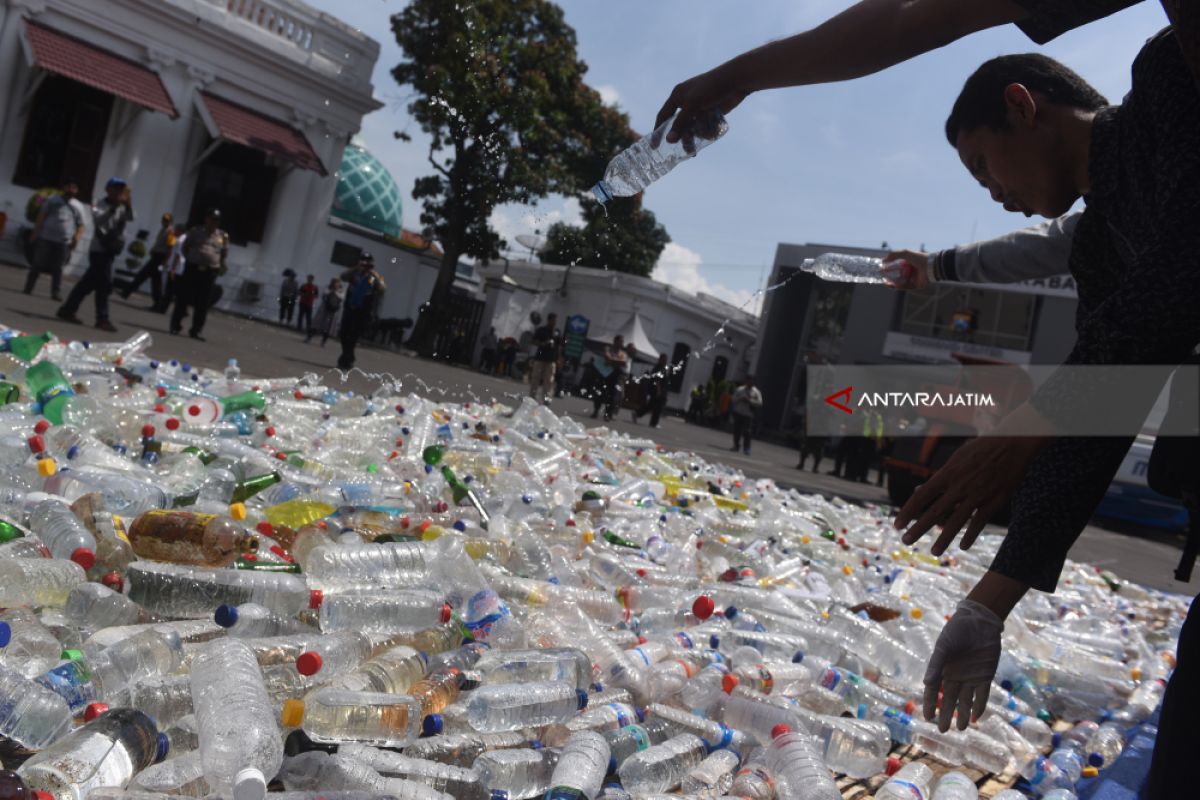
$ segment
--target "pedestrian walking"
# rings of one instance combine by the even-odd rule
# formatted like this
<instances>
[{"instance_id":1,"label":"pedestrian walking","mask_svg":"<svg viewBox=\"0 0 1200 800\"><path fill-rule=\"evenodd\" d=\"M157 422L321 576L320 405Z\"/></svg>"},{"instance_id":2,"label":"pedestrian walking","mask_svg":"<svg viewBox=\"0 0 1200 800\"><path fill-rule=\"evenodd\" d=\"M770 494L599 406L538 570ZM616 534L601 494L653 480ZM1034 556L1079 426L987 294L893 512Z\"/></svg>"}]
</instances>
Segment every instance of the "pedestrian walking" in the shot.
<instances>
[{"instance_id":1,"label":"pedestrian walking","mask_svg":"<svg viewBox=\"0 0 1200 800\"><path fill-rule=\"evenodd\" d=\"M494 327L490 327L488 331L481 338L480 371L486 374L492 374L496 368L498 341Z\"/></svg>"},{"instance_id":2,"label":"pedestrian walking","mask_svg":"<svg viewBox=\"0 0 1200 800\"><path fill-rule=\"evenodd\" d=\"M763 401L761 393L754 384L753 376L746 376L742 385L735 390L732 397L731 408L733 419L733 451L741 450L746 456L751 454L752 431L757 412Z\"/></svg>"},{"instance_id":3,"label":"pedestrian walking","mask_svg":"<svg viewBox=\"0 0 1200 800\"><path fill-rule=\"evenodd\" d=\"M299 288L298 303L297 328L301 331L307 331L311 329L312 325L314 306L320 294L320 290L316 283L314 275L309 274L305 283Z\"/></svg>"},{"instance_id":4,"label":"pedestrian walking","mask_svg":"<svg viewBox=\"0 0 1200 800\"><path fill-rule=\"evenodd\" d=\"M128 299L146 280L150 281L153 302L150 309L154 309L162 304L162 274L163 268L175 245L176 234L173 224L173 215L168 212L162 215L160 229L150 249L149 258L122 293L122 299Z\"/></svg>"},{"instance_id":5,"label":"pedestrian walking","mask_svg":"<svg viewBox=\"0 0 1200 800\"><path fill-rule=\"evenodd\" d=\"M546 323L535 330L533 338L534 350L530 366L530 396L539 404L548 404L549 400L547 393L553 393L555 372L561 355L562 339L557 327L557 315L551 312L546 319Z\"/></svg>"},{"instance_id":6,"label":"pedestrian walking","mask_svg":"<svg viewBox=\"0 0 1200 800\"><path fill-rule=\"evenodd\" d=\"M44 200L29 238L32 249L31 267L25 282L24 293L31 294L41 273L49 274L51 278L51 298L61 302L60 296L62 269L69 260L83 233L85 225L82 212L77 206L78 184L73 181L68 181L63 185L60 193L51 195Z\"/></svg>"},{"instance_id":7,"label":"pedestrian walking","mask_svg":"<svg viewBox=\"0 0 1200 800\"><path fill-rule=\"evenodd\" d=\"M322 338L320 347L324 347L329 337L338 314L343 304L343 295L342 282L337 278L332 278L326 290L322 296L313 324L308 331L306 343L310 342L316 333L320 333Z\"/></svg>"},{"instance_id":8,"label":"pedestrian walking","mask_svg":"<svg viewBox=\"0 0 1200 800\"><path fill-rule=\"evenodd\" d=\"M173 228L174 234L174 243L163 266L163 288L161 297L151 309L158 313L165 313L170 307L176 295L183 274L185 262L182 251L186 241L186 226L181 223L176 223Z\"/></svg>"},{"instance_id":9,"label":"pedestrian walking","mask_svg":"<svg viewBox=\"0 0 1200 800\"><path fill-rule=\"evenodd\" d=\"M83 324L75 315L84 298L90 293L94 293L96 328L113 333L116 329L109 319L109 298L112 286L112 267L115 257L125 248L125 228L134 218L130 188L124 180L118 177L108 179L105 188L105 197L92 206L93 236L89 251L89 265L83 276L74 286L66 301L56 312L57 318L77 324Z\"/></svg>"},{"instance_id":10,"label":"pedestrian walking","mask_svg":"<svg viewBox=\"0 0 1200 800\"><path fill-rule=\"evenodd\" d=\"M641 381L644 392L642 404L633 414L633 420L636 424L643 415L650 413L650 427L659 428L661 416L667 400L671 367L668 362L667 354L663 353L659 357L654 366L642 376Z\"/></svg>"},{"instance_id":11,"label":"pedestrian walking","mask_svg":"<svg viewBox=\"0 0 1200 800\"><path fill-rule=\"evenodd\" d=\"M227 270L226 260L228 252L229 238L227 233L220 228L221 212L214 208L206 212L203 225L195 226L188 231L182 249L184 269L176 294L175 304L170 325L170 332L178 335L182 330L182 321L190 305L192 316L189 332L190 337L204 342L202 334L217 278Z\"/></svg>"},{"instance_id":12,"label":"pedestrian walking","mask_svg":"<svg viewBox=\"0 0 1200 800\"><path fill-rule=\"evenodd\" d=\"M279 303L279 324L290 324L294 313L299 290L299 285L296 279L296 273L290 268L283 270L283 281L280 288Z\"/></svg>"},{"instance_id":13,"label":"pedestrian walking","mask_svg":"<svg viewBox=\"0 0 1200 800\"><path fill-rule=\"evenodd\" d=\"M597 418L603 404L605 411L605 420L610 422L619 406L625 377L630 362L622 335L617 335L605 351L602 369L598 369L602 378L599 390L593 393L593 419Z\"/></svg>"},{"instance_id":14,"label":"pedestrian walking","mask_svg":"<svg viewBox=\"0 0 1200 800\"><path fill-rule=\"evenodd\" d=\"M372 254L364 252L359 257L354 269L343 274L347 287L342 312L340 335L342 351L337 363L338 368L346 370L354 367L356 346L366 328L376 317L386 286L382 278L374 269L374 259Z\"/></svg>"}]
</instances>

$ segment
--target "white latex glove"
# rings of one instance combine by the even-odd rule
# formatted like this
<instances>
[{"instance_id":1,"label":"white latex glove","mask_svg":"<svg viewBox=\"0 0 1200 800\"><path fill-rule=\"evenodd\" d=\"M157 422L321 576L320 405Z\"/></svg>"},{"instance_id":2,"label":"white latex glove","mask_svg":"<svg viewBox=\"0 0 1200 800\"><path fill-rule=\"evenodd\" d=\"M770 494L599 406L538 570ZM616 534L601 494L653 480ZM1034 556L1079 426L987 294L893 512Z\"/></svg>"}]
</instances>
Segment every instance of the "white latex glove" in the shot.
<instances>
[{"instance_id":1,"label":"white latex glove","mask_svg":"<svg viewBox=\"0 0 1200 800\"><path fill-rule=\"evenodd\" d=\"M966 729L972 717L979 718L985 710L1002 651L1001 640L1004 623L998 616L984 605L965 598L958 605L954 616L946 623L937 640L924 677L924 715L927 720L933 720L936 709L938 729L945 733L948 729L956 709L958 730ZM938 710L939 687L942 695L941 706Z\"/></svg>"}]
</instances>

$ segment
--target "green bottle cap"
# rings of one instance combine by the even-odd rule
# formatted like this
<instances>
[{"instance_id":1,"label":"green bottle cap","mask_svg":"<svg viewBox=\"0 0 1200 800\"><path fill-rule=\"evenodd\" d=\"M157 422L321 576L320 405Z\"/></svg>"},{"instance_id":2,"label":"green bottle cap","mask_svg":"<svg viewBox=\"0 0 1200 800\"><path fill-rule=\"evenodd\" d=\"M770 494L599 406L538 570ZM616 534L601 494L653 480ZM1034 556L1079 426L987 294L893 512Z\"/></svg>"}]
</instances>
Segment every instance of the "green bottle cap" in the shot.
<instances>
[{"instance_id":1,"label":"green bottle cap","mask_svg":"<svg viewBox=\"0 0 1200 800\"><path fill-rule=\"evenodd\" d=\"M25 536L24 531L19 527L13 523L5 520L0 520L0 544L6 543Z\"/></svg>"},{"instance_id":2,"label":"green bottle cap","mask_svg":"<svg viewBox=\"0 0 1200 800\"><path fill-rule=\"evenodd\" d=\"M64 649L60 655L63 660L67 660L75 662L82 662L84 658L84 655L82 651L78 649Z\"/></svg>"},{"instance_id":3,"label":"green bottle cap","mask_svg":"<svg viewBox=\"0 0 1200 800\"><path fill-rule=\"evenodd\" d=\"M444 454L444 448L439 445L434 445L426 448L422 453L422 458L425 464L436 466L441 462Z\"/></svg>"}]
</instances>

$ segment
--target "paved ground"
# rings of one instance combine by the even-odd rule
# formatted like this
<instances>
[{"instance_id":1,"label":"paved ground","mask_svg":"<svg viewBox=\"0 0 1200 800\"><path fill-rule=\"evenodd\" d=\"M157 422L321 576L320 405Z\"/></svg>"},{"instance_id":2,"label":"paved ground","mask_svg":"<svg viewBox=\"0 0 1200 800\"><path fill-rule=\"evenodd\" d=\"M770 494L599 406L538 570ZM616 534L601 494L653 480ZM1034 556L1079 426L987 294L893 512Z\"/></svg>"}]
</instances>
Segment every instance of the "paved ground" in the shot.
<instances>
[{"instance_id":1,"label":"paved ground","mask_svg":"<svg viewBox=\"0 0 1200 800\"><path fill-rule=\"evenodd\" d=\"M117 334L103 334L91 327L66 324L53 316L57 305L48 296L48 281L43 277L37 294L29 298L20 293L24 270L0 265L0 323L32 331L51 330L65 338L124 339L141 329L151 333L155 341L149 352L159 358L176 358L200 366L218 368L235 356L246 374L271 377L318 373L326 385L364 390L378 386L381 379L400 381L404 390L455 400L513 399L526 393L527 388L516 381L485 376L472 371L395 352L360 347L357 368L347 376L335 369L338 345L332 338L325 348L303 342L303 337L293 330L221 313L210 314L205 332L207 343L168 334L167 317L147 311L149 297L137 294L128 301L112 299L111 319L120 329ZM755 477L766 477L803 491L837 495L855 501L888 504L884 489L846 481L829 475L796 470L796 451L769 443L755 443L751 458L731 451L730 433L687 424L680 417L665 418L657 431L631 422L627 411L609 426L630 434L651 437L668 448L692 451L706 459L726 462ZM1183 537L1151 529L1122 527L1108 520L1097 520L1085 530L1070 555L1106 567L1131 580L1174 591L1195 593L1200 579L1194 579L1191 587L1170 579ZM575 397L556 400L554 410L573 416L592 427L591 403ZM93 307L89 297L78 314L85 322L93 320ZM821 468L826 471L833 465L827 458Z\"/></svg>"}]
</instances>

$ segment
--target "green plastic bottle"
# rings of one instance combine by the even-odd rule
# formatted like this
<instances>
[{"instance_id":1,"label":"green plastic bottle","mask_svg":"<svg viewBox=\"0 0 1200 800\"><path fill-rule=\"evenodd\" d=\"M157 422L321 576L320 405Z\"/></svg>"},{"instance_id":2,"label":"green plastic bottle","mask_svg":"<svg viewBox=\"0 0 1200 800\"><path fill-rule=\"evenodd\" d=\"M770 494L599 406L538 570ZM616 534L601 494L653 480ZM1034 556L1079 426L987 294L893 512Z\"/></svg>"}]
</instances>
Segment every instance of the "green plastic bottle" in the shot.
<instances>
[{"instance_id":1,"label":"green plastic bottle","mask_svg":"<svg viewBox=\"0 0 1200 800\"><path fill-rule=\"evenodd\" d=\"M219 399L223 415L227 415L239 411L251 409L265 410L265 397L260 391L250 390L245 392L224 397Z\"/></svg>"},{"instance_id":2,"label":"green plastic bottle","mask_svg":"<svg viewBox=\"0 0 1200 800\"><path fill-rule=\"evenodd\" d=\"M20 527L13 523L4 519L0 519L0 544L4 544L19 538L24 537L25 533Z\"/></svg>"},{"instance_id":3,"label":"green plastic bottle","mask_svg":"<svg viewBox=\"0 0 1200 800\"><path fill-rule=\"evenodd\" d=\"M18 402L20 398L20 387L12 383L0 381L0 406Z\"/></svg>"},{"instance_id":4,"label":"green plastic bottle","mask_svg":"<svg viewBox=\"0 0 1200 800\"><path fill-rule=\"evenodd\" d=\"M461 505L465 499L479 514L482 529L487 530L490 517L475 493L468 485L459 480L451 468L443 465L441 472L451 491L455 505Z\"/></svg>"},{"instance_id":5,"label":"green plastic bottle","mask_svg":"<svg viewBox=\"0 0 1200 800\"><path fill-rule=\"evenodd\" d=\"M56 337L50 331L40 335L27 335L14 337L8 340L8 350L17 358L27 362L32 361L45 345Z\"/></svg>"},{"instance_id":6,"label":"green plastic bottle","mask_svg":"<svg viewBox=\"0 0 1200 800\"><path fill-rule=\"evenodd\" d=\"M251 497L282 480L282 476L277 472L273 472L262 475L254 476L238 482L232 494L231 503L243 502Z\"/></svg>"},{"instance_id":7,"label":"green plastic bottle","mask_svg":"<svg viewBox=\"0 0 1200 800\"><path fill-rule=\"evenodd\" d=\"M43 361L30 367L26 372L25 378L27 387L41 405L42 415L54 425L62 424L62 413L65 406L75 394L71 384L56 365L48 361Z\"/></svg>"}]
</instances>

